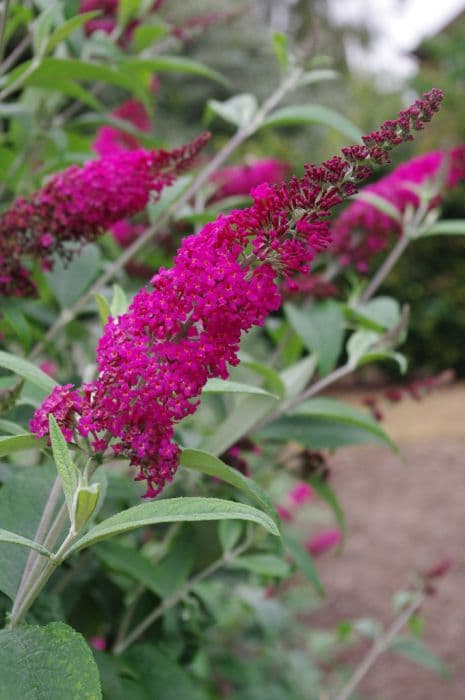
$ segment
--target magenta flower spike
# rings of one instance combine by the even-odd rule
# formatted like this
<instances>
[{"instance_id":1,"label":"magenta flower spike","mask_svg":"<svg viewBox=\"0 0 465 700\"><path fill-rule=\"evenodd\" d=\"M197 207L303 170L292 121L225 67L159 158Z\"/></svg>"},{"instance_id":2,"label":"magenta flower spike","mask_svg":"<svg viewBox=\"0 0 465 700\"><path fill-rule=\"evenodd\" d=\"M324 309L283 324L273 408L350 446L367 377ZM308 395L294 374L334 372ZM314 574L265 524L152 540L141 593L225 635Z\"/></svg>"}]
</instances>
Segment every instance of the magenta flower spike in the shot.
<instances>
[{"instance_id":1,"label":"magenta flower spike","mask_svg":"<svg viewBox=\"0 0 465 700\"><path fill-rule=\"evenodd\" d=\"M39 260L44 270L52 267L54 254L69 260L73 253L65 244L72 242L79 248L103 234L111 225L143 210L151 198L157 198L165 187L173 183L178 174L190 166L193 160L209 138L209 134L204 134L188 144L173 150L119 152L87 163L81 167L74 165L62 172L54 174L43 188L26 198L18 198L0 218L0 296L26 296L34 293L34 286L23 260Z\"/></svg>"}]
</instances>

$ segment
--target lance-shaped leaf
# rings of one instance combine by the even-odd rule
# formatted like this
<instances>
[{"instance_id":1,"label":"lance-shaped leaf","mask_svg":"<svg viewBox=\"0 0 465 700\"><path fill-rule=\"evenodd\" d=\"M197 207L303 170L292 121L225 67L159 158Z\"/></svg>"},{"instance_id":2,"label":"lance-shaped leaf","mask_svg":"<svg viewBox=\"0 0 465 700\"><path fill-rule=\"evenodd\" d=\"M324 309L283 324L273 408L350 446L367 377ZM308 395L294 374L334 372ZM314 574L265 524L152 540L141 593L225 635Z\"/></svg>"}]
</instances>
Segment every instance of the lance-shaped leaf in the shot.
<instances>
[{"instance_id":1,"label":"lance-shaped leaf","mask_svg":"<svg viewBox=\"0 0 465 700\"><path fill-rule=\"evenodd\" d=\"M312 557L303 545L296 539L288 535L284 536L284 544L292 559L297 569L304 574L307 579L315 590L320 596L324 596L325 594L324 588L319 577L316 566Z\"/></svg>"},{"instance_id":2,"label":"lance-shaped leaf","mask_svg":"<svg viewBox=\"0 0 465 700\"><path fill-rule=\"evenodd\" d=\"M74 496L78 487L80 472L74 464L66 442L53 414L49 414L49 429L53 455L56 467L61 480L66 502L71 521L73 517L74 507Z\"/></svg>"},{"instance_id":3,"label":"lance-shaped leaf","mask_svg":"<svg viewBox=\"0 0 465 700\"><path fill-rule=\"evenodd\" d=\"M43 447L47 444L45 438L41 439L36 438L35 436L29 433L20 434L9 436L0 436L0 456L6 456L14 452L23 450L34 449L38 449Z\"/></svg>"},{"instance_id":4,"label":"lance-shaped leaf","mask_svg":"<svg viewBox=\"0 0 465 700\"><path fill-rule=\"evenodd\" d=\"M4 529L0 529L0 541L3 542L14 544L32 549L47 557L51 557L52 553L40 544L33 541L18 534Z\"/></svg>"},{"instance_id":5,"label":"lance-shaped leaf","mask_svg":"<svg viewBox=\"0 0 465 700\"><path fill-rule=\"evenodd\" d=\"M428 228L423 232L422 236L451 235L465 235L465 220L446 220L437 222Z\"/></svg>"},{"instance_id":6,"label":"lance-shaped leaf","mask_svg":"<svg viewBox=\"0 0 465 700\"><path fill-rule=\"evenodd\" d=\"M8 353L0 351L0 367L5 368L31 382L31 383L49 393L58 384L53 379L31 363L24 359Z\"/></svg>"},{"instance_id":7,"label":"lance-shaped leaf","mask_svg":"<svg viewBox=\"0 0 465 700\"><path fill-rule=\"evenodd\" d=\"M232 468L215 456L203 451L194 449L186 449L181 453L180 462L181 465L220 479L234 486L239 489L258 504L274 521L279 529L280 521L270 498L256 482L240 473L238 470Z\"/></svg>"},{"instance_id":8,"label":"lance-shaped leaf","mask_svg":"<svg viewBox=\"0 0 465 700\"><path fill-rule=\"evenodd\" d=\"M244 504L215 498L185 497L176 498L149 502L135 506L119 513L105 520L94 527L85 535L74 543L68 551L69 554L101 541L138 528L161 523L174 522L196 522L229 519L245 520L259 524L274 535L279 536L279 529L270 516L262 511Z\"/></svg>"},{"instance_id":9,"label":"lance-shaped leaf","mask_svg":"<svg viewBox=\"0 0 465 700\"><path fill-rule=\"evenodd\" d=\"M333 110L318 104L311 104L309 105L295 105L278 109L271 113L267 119L265 119L260 128L289 126L313 124L321 125L335 129L352 140L358 141L361 137L361 132L352 122L342 115Z\"/></svg>"},{"instance_id":10,"label":"lance-shaped leaf","mask_svg":"<svg viewBox=\"0 0 465 700\"><path fill-rule=\"evenodd\" d=\"M224 380L216 378L213 378L208 380L201 392L206 394L211 393L230 393L253 394L258 394L272 397L278 399L279 397L260 387L230 380Z\"/></svg>"}]
</instances>

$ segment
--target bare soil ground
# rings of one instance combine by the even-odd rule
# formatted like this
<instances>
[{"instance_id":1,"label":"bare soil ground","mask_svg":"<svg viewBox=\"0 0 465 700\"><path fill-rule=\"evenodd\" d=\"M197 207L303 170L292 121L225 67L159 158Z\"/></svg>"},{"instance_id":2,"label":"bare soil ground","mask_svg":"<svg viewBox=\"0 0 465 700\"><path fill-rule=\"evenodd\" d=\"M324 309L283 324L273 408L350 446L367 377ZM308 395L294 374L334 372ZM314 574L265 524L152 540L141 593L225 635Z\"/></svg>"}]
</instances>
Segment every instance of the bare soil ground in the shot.
<instances>
[{"instance_id":1,"label":"bare soil ground","mask_svg":"<svg viewBox=\"0 0 465 700\"><path fill-rule=\"evenodd\" d=\"M380 658L358 690L371 700L465 700L465 384L458 384L427 396L420 403L410 400L387 408L384 426L398 442L402 451L403 461L382 447L366 446L342 449L332 460L333 484L345 510L348 527L348 541L342 555L320 559L320 572L328 592L327 603L316 621L320 625L330 625L341 620L372 616L388 623L392 618L392 595L399 590L405 590L413 580L416 571L423 571L447 557L454 558L453 568L438 584L438 594L429 598L424 608L425 640L429 647L446 662L454 675L450 681L441 680L431 671L389 653ZM343 397L357 404L361 398L355 394Z\"/></svg>"}]
</instances>

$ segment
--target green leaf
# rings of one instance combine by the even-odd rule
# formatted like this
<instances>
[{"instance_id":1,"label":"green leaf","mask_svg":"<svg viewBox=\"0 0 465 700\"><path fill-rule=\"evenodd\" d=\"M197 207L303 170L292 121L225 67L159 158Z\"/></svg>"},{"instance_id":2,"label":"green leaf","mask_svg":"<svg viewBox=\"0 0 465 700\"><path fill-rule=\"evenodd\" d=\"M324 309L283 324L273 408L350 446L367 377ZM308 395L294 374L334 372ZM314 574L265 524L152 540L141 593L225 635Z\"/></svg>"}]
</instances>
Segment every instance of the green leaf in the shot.
<instances>
[{"instance_id":1,"label":"green leaf","mask_svg":"<svg viewBox=\"0 0 465 700\"><path fill-rule=\"evenodd\" d=\"M166 36L169 32L169 27L161 22L153 22L149 24L141 24L135 28L132 34L132 45L136 53L139 53L147 48L151 47L158 41Z\"/></svg>"},{"instance_id":2,"label":"green leaf","mask_svg":"<svg viewBox=\"0 0 465 700\"><path fill-rule=\"evenodd\" d=\"M301 309L291 304L286 304L284 308L286 316L292 327L302 340L309 351L317 354L320 373L325 376L334 368L341 352L344 334L344 318L342 309L340 304L331 300L317 302L307 309Z\"/></svg>"},{"instance_id":3,"label":"green leaf","mask_svg":"<svg viewBox=\"0 0 465 700\"><path fill-rule=\"evenodd\" d=\"M239 357L241 363L241 367L245 367L251 370L260 376L265 380L265 386L266 384L274 396L281 398L285 397L285 386L279 374L273 369L255 360L255 359L243 352L240 352Z\"/></svg>"},{"instance_id":4,"label":"green leaf","mask_svg":"<svg viewBox=\"0 0 465 700\"><path fill-rule=\"evenodd\" d=\"M340 77L340 73L334 70L330 69L317 69L305 72L297 82L297 87L301 87L319 82L328 80L332 80Z\"/></svg>"},{"instance_id":5,"label":"green leaf","mask_svg":"<svg viewBox=\"0 0 465 700\"><path fill-rule=\"evenodd\" d=\"M102 325L104 327L106 323L111 312L110 306L107 300L100 294L95 292L93 295L96 301Z\"/></svg>"},{"instance_id":6,"label":"green leaf","mask_svg":"<svg viewBox=\"0 0 465 700\"><path fill-rule=\"evenodd\" d=\"M23 426L8 420L0 419L0 430L11 435L24 435L24 430Z\"/></svg>"},{"instance_id":7,"label":"green leaf","mask_svg":"<svg viewBox=\"0 0 465 700\"><path fill-rule=\"evenodd\" d=\"M271 113L262 123L259 128L274 127L283 127L301 125L316 124L325 126L336 130L345 136L352 140L357 141L361 139L362 133L352 122L342 115L333 110L318 104L311 104L309 105L298 105L280 108Z\"/></svg>"},{"instance_id":8,"label":"green leaf","mask_svg":"<svg viewBox=\"0 0 465 700\"><path fill-rule=\"evenodd\" d=\"M24 359L8 353L0 351L0 367L7 369L29 381L36 386L42 389L48 394L59 384L41 370L31 363Z\"/></svg>"},{"instance_id":9,"label":"green leaf","mask_svg":"<svg viewBox=\"0 0 465 700\"><path fill-rule=\"evenodd\" d=\"M442 677L447 679L451 675L449 670L445 664L440 659L427 649L421 641L415 638L411 638L402 636L398 636L389 644L388 649L430 669Z\"/></svg>"},{"instance_id":10,"label":"green leaf","mask_svg":"<svg viewBox=\"0 0 465 700\"><path fill-rule=\"evenodd\" d=\"M321 596L325 596L325 591L318 574L317 568L311 555L301 543L296 539L288 535L284 535L284 544L298 570L305 576L317 593Z\"/></svg>"},{"instance_id":11,"label":"green leaf","mask_svg":"<svg viewBox=\"0 0 465 700\"><path fill-rule=\"evenodd\" d=\"M49 413L49 429L51 445L56 467L61 480L63 490L71 522L73 522L74 508L74 498L78 485L80 477L80 472L74 464L66 441L59 427L53 414Z\"/></svg>"},{"instance_id":12,"label":"green leaf","mask_svg":"<svg viewBox=\"0 0 465 700\"><path fill-rule=\"evenodd\" d=\"M353 308L349 307L349 314L369 329L379 332L393 328L399 322L401 314L400 306L396 299L386 296L381 296L370 300Z\"/></svg>"},{"instance_id":13,"label":"green leaf","mask_svg":"<svg viewBox=\"0 0 465 700\"><path fill-rule=\"evenodd\" d=\"M461 219L457 220L450 219L437 222L428 228L423 232L422 236L426 237L440 235L465 235L465 220Z\"/></svg>"},{"instance_id":14,"label":"green leaf","mask_svg":"<svg viewBox=\"0 0 465 700\"><path fill-rule=\"evenodd\" d=\"M42 60L38 66L30 73L24 82L24 86L31 86L48 87L54 90L54 85L58 82L79 80L91 83L96 82L103 82L127 89L131 94L137 86L138 77L133 70L131 82L131 72L120 65L107 66L100 63L77 59L49 57ZM24 72L29 71L32 61L26 61L9 73L6 88L18 79Z\"/></svg>"},{"instance_id":15,"label":"green leaf","mask_svg":"<svg viewBox=\"0 0 465 700\"><path fill-rule=\"evenodd\" d=\"M176 201L180 197L186 192L192 180L192 175L185 175L177 178L176 182L172 185L163 189L160 199L158 201L147 204L147 211L150 223L153 224L157 223L160 218Z\"/></svg>"},{"instance_id":16,"label":"green leaf","mask_svg":"<svg viewBox=\"0 0 465 700\"><path fill-rule=\"evenodd\" d=\"M208 380L202 391L203 394L214 393L230 393L253 394L258 394L267 396L278 399L279 397L274 395L260 387L230 380L225 380L214 378Z\"/></svg>"},{"instance_id":17,"label":"green leaf","mask_svg":"<svg viewBox=\"0 0 465 700\"><path fill-rule=\"evenodd\" d=\"M354 368L376 361L389 360L395 361L403 374L407 369L407 360L402 354L394 351L389 348L383 348L383 335L373 331L365 330L360 330L352 334L347 344L348 362Z\"/></svg>"},{"instance_id":18,"label":"green leaf","mask_svg":"<svg viewBox=\"0 0 465 700\"><path fill-rule=\"evenodd\" d=\"M317 364L317 359L316 355L311 355L293 364L291 367L287 368L280 373L280 377L285 386L285 395L287 399L293 399L306 387L315 372Z\"/></svg>"},{"instance_id":19,"label":"green leaf","mask_svg":"<svg viewBox=\"0 0 465 700\"><path fill-rule=\"evenodd\" d=\"M233 559L227 563L228 568L240 569L244 569L253 573L261 575L283 578L289 575L290 571L290 567L286 561L272 554L249 554Z\"/></svg>"},{"instance_id":20,"label":"green leaf","mask_svg":"<svg viewBox=\"0 0 465 700\"><path fill-rule=\"evenodd\" d=\"M124 28L130 21L136 18L139 8L140 0L119 0L118 5L117 22L119 26Z\"/></svg>"},{"instance_id":21,"label":"green leaf","mask_svg":"<svg viewBox=\"0 0 465 700\"><path fill-rule=\"evenodd\" d=\"M180 461L181 465L222 480L230 484L239 489L258 504L270 517L276 524L279 530L280 524L280 519L276 512L271 500L261 487L252 480L226 464L216 457L204 451L193 449L186 449L181 452Z\"/></svg>"},{"instance_id":22,"label":"green leaf","mask_svg":"<svg viewBox=\"0 0 465 700\"><path fill-rule=\"evenodd\" d=\"M331 509L335 517L340 529L343 534L346 532L346 526L344 513L340 504L332 488L324 481L316 477L310 477L309 481L317 494Z\"/></svg>"},{"instance_id":23,"label":"green leaf","mask_svg":"<svg viewBox=\"0 0 465 700\"><path fill-rule=\"evenodd\" d=\"M271 397L256 395L249 395L238 400L235 406L229 413L226 419L216 428L214 432L205 442L201 447L207 452L217 455L221 454L239 439L250 432L255 424L264 417L272 412L276 407L276 399Z\"/></svg>"},{"instance_id":24,"label":"green leaf","mask_svg":"<svg viewBox=\"0 0 465 700\"><path fill-rule=\"evenodd\" d=\"M2 679L0 695L1 699L14 698L25 700L85 700L101 700L101 695L98 670L89 647L84 638L69 626L61 622L54 622L44 627L40 626L25 626L11 630L0 631L0 675Z\"/></svg>"},{"instance_id":25,"label":"green leaf","mask_svg":"<svg viewBox=\"0 0 465 700\"><path fill-rule=\"evenodd\" d=\"M96 555L108 569L124 574L143 586L149 591L161 597L165 597L168 593L159 575L158 568L149 559L134 548L122 544L117 542L105 542L97 545L94 551Z\"/></svg>"},{"instance_id":26,"label":"green leaf","mask_svg":"<svg viewBox=\"0 0 465 700\"><path fill-rule=\"evenodd\" d=\"M232 550L239 540L243 531L243 524L241 521L233 520L223 520L219 522L218 530L218 534L221 545L224 552L228 552Z\"/></svg>"},{"instance_id":27,"label":"green leaf","mask_svg":"<svg viewBox=\"0 0 465 700\"><path fill-rule=\"evenodd\" d=\"M223 119L239 128L246 127L250 125L258 109L258 103L256 97L251 94L239 94L223 102L215 100L209 100L207 104L206 116L207 124L211 121L214 115L218 115Z\"/></svg>"},{"instance_id":28,"label":"green leaf","mask_svg":"<svg viewBox=\"0 0 465 700\"><path fill-rule=\"evenodd\" d=\"M195 682L185 669L170 656L162 652L153 644L139 644L132 647L125 654L125 666L129 667L131 674L136 676L139 686L143 687L147 700L207 700L212 696L204 691L199 682ZM127 700L132 700L133 695L126 695Z\"/></svg>"},{"instance_id":29,"label":"green leaf","mask_svg":"<svg viewBox=\"0 0 465 700\"><path fill-rule=\"evenodd\" d=\"M68 551L70 553L117 535L142 527L159 523L176 522L194 522L227 519L237 519L250 521L260 524L272 534L279 536L279 530L273 520L265 513L245 504L213 498L187 497L176 498L149 502L135 506L112 516L91 529L88 533L74 543Z\"/></svg>"},{"instance_id":30,"label":"green leaf","mask_svg":"<svg viewBox=\"0 0 465 700\"><path fill-rule=\"evenodd\" d=\"M0 456L7 456L13 452L31 449L38 449L46 446L47 443L45 438L39 439L32 434L28 433L18 434L11 436L0 436Z\"/></svg>"},{"instance_id":31,"label":"green leaf","mask_svg":"<svg viewBox=\"0 0 465 700\"><path fill-rule=\"evenodd\" d=\"M56 475L55 470L49 467L36 466L31 468L24 468L17 470L4 482L0 492L0 522L3 528L20 534L29 539L34 539L40 517L48 497ZM13 600L24 568L28 554L26 550L18 550L5 543L0 545L0 590Z\"/></svg>"},{"instance_id":32,"label":"green leaf","mask_svg":"<svg viewBox=\"0 0 465 700\"><path fill-rule=\"evenodd\" d=\"M192 75L209 79L225 86L229 86L229 81L220 73L197 61L183 56L157 56L152 58L138 58L126 57L124 63L128 70L128 74L135 69L142 70L152 73L158 73L171 72Z\"/></svg>"},{"instance_id":33,"label":"green leaf","mask_svg":"<svg viewBox=\"0 0 465 700\"><path fill-rule=\"evenodd\" d=\"M61 308L69 308L88 288L92 282L97 276L100 269L101 261L101 253L99 247L93 244L89 244L69 263L65 263L59 259L55 261L53 272L48 272L45 276Z\"/></svg>"},{"instance_id":34,"label":"green leaf","mask_svg":"<svg viewBox=\"0 0 465 700\"><path fill-rule=\"evenodd\" d=\"M33 541L18 534L4 529L0 529L0 541L18 545L32 549L47 557L51 557L52 553L40 544Z\"/></svg>"},{"instance_id":35,"label":"green leaf","mask_svg":"<svg viewBox=\"0 0 465 700\"><path fill-rule=\"evenodd\" d=\"M29 350L31 343L31 334L28 322L21 309L17 304L11 302L8 304L3 303L1 313L2 316L6 321L22 344L23 348L27 351Z\"/></svg>"},{"instance_id":36,"label":"green leaf","mask_svg":"<svg viewBox=\"0 0 465 700\"><path fill-rule=\"evenodd\" d=\"M110 312L112 317L117 317L121 315L127 311L129 304L127 297L123 289L119 285L115 284L113 286L113 296L110 307Z\"/></svg>"},{"instance_id":37,"label":"green leaf","mask_svg":"<svg viewBox=\"0 0 465 700\"><path fill-rule=\"evenodd\" d=\"M272 36L272 42L273 50L278 61L280 67L283 72L287 70L289 63L288 46L288 42L287 37L284 33L280 32L274 32Z\"/></svg>"},{"instance_id":38,"label":"green leaf","mask_svg":"<svg viewBox=\"0 0 465 700\"><path fill-rule=\"evenodd\" d=\"M295 441L308 448L316 450L325 449L331 450L340 447L355 444L373 443L378 444L385 444L385 439L381 439L377 434L355 425L335 422L333 419L311 418L303 416L287 416L277 420L263 428L258 433L260 438L274 442L282 442Z\"/></svg>"},{"instance_id":39,"label":"green leaf","mask_svg":"<svg viewBox=\"0 0 465 700\"><path fill-rule=\"evenodd\" d=\"M402 214L390 201L377 194L368 190L363 190L358 193L356 198L371 205L378 210L396 222L401 223L402 219Z\"/></svg>"},{"instance_id":40,"label":"green leaf","mask_svg":"<svg viewBox=\"0 0 465 700\"><path fill-rule=\"evenodd\" d=\"M377 441L383 442L396 452L397 448L391 439L380 426L378 422L365 412L359 410L346 403L330 398L314 398L309 399L292 411L293 417L299 416L303 416L316 419L332 420L336 431L338 424L344 424L354 426L363 430L377 438Z\"/></svg>"},{"instance_id":41,"label":"green leaf","mask_svg":"<svg viewBox=\"0 0 465 700\"><path fill-rule=\"evenodd\" d=\"M74 16L65 22L52 33L45 47L45 54L50 52L63 41L73 32L91 19L100 15L101 11L93 11L91 12L81 13Z\"/></svg>"}]
</instances>

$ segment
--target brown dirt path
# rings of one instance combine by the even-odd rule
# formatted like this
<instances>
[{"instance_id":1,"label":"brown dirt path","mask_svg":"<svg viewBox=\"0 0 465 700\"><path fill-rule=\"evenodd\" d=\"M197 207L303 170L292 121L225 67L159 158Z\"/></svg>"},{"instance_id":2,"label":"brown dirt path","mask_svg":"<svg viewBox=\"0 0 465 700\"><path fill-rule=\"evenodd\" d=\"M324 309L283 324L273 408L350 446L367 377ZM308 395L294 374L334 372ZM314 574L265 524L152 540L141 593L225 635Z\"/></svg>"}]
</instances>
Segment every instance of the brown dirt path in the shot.
<instances>
[{"instance_id":1,"label":"brown dirt path","mask_svg":"<svg viewBox=\"0 0 465 700\"><path fill-rule=\"evenodd\" d=\"M454 674L451 681L442 680L424 668L393 655L386 655L379 659L359 689L371 700L465 700L465 384L439 390L419 403L407 401L386 410L385 427L400 444L404 462L386 450L375 446L364 446L342 450L330 461L333 467L333 484L345 510L348 527L348 542L341 556L320 559L320 572L328 592L327 603L315 623L326 625L345 619L372 616L387 622L392 619L392 596L396 591L407 588L416 571L425 570L446 557L453 557L454 567L438 585L438 594L430 598L424 608L425 641L448 665ZM357 403L358 396L345 397Z\"/></svg>"}]
</instances>

